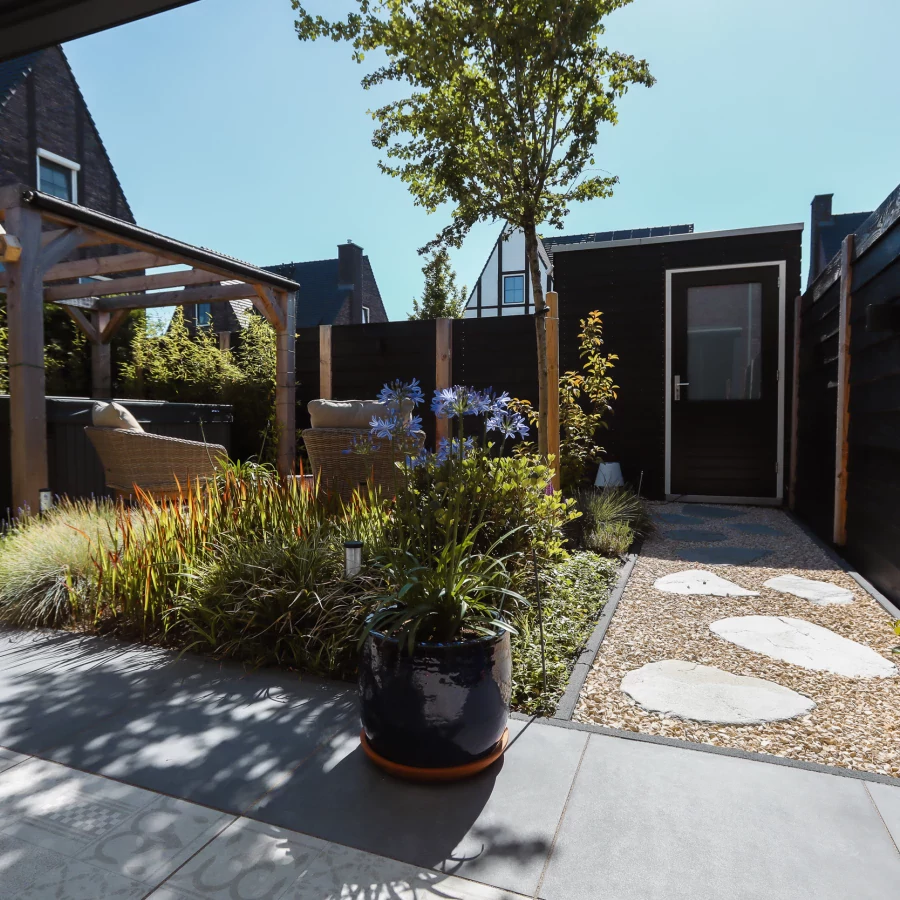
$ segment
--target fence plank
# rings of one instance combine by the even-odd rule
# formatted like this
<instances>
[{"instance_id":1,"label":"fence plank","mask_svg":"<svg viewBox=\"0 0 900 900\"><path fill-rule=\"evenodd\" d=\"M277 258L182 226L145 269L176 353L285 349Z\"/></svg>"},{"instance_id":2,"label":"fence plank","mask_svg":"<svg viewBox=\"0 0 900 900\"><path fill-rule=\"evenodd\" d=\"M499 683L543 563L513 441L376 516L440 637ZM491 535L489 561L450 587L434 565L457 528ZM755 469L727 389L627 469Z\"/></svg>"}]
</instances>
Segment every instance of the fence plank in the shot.
<instances>
[{"instance_id":1,"label":"fence plank","mask_svg":"<svg viewBox=\"0 0 900 900\"><path fill-rule=\"evenodd\" d=\"M435 319L435 386L436 390L451 388L453 383L452 364L452 332L453 320L447 318ZM435 429L436 441L450 438L450 420L446 418L436 418Z\"/></svg>"},{"instance_id":2,"label":"fence plank","mask_svg":"<svg viewBox=\"0 0 900 900\"><path fill-rule=\"evenodd\" d=\"M850 409L850 327L852 267L854 235L850 234L843 239L841 255L838 374L837 385L837 415L835 455L834 515L833 542L840 547L846 543L848 455L848 444Z\"/></svg>"},{"instance_id":3,"label":"fence plank","mask_svg":"<svg viewBox=\"0 0 900 900\"><path fill-rule=\"evenodd\" d=\"M796 496L798 452L799 412L800 388L800 360L802 313L802 297L798 295L795 301L794 316L794 341L793 350L790 446L789 507L793 512L796 504Z\"/></svg>"},{"instance_id":4,"label":"fence plank","mask_svg":"<svg viewBox=\"0 0 900 900\"><path fill-rule=\"evenodd\" d=\"M332 325L319 325L319 393L320 399L333 399L332 363Z\"/></svg>"}]
</instances>

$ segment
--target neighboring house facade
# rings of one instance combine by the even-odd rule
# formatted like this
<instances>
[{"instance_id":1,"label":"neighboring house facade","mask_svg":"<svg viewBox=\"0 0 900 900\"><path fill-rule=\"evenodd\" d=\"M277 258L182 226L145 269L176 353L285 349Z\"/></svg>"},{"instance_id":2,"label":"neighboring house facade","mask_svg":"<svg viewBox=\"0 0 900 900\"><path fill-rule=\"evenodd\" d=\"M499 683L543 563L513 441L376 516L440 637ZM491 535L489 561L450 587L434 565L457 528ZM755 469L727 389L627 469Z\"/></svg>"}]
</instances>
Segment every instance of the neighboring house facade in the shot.
<instances>
[{"instance_id":1,"label":"neighboring house facade","mask_svg":"<svg viewBox=\"0 0 900 900\"><path fill-rule=\"evenodd\" d=\"M270 271L289 278L300 284L297 312L297 326L362 324L388 321L380 293L369 258L357 244L350 241L338 246L337 258L305 262L295 262L265 267ZM215 304L199 304L184 311L190 327L210 327L220 335L220 346L231 346L230 336L246 328L250 316L256 314L249 299Z\"/></svg>"},{"instance_id":2,"label":"neighboring house facade","mask_svg":"<svg viewBox=\"0 0 900 900\"><path fill-rule=\"evenodd\" d=\"M524 232L520 229L510 229L504 225L469 298L464 315L465 318L481 318L531 314L534 310L530 275L527 271ZM552 290L552 256L556 247L589 243L593 244L688 233L693 232L693 224L655 228L649 228L538 238L538 256L543 291Z\"/></svg>"},{"instance_id":3,"label":"neighboring house facade","mask_svg":"<svg viewBox=\"0 0 900 900\"><path fill-rule=\"evenodd\" d=\"M0 63L0 186L21 183L133 223L134 218L117 176L65 55L60 47L56 46Z\"/></svg>"},{"instance_id":4,"label":"neighboring house facade","mask_svg":"<svg viewBox=\"0 0 900 900\"><path fill-rule=\"evenodd\" d=\"M871 212L858 212L842 214L833 214L832 209L833 194L815 195L811 205L811 217L808 286L812 284L829 262L841 249L842 241L846 236L859 230L863 223L871 216Z\"/></svg>"}]
</instances>

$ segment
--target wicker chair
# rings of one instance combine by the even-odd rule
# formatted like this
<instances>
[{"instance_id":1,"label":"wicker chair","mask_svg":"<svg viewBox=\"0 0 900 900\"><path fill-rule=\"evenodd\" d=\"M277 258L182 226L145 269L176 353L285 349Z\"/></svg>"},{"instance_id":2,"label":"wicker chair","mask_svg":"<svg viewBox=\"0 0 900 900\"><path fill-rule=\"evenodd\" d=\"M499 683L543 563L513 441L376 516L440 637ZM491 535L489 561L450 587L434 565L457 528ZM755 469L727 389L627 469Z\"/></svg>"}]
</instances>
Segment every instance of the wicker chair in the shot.
<instances>
[{"instance_id":1,"label":"wicker chair","mask_svg":"<svg viewBox=\"0 0 900 900\"><path fill-rule=\"evenodd\" d=\"M221 445L191 441L139 431L113 428L86 427L85 431L96 449L104 468L106 484L121 496L133 494L135 486L156 497L175 497L189 486L214 477L220 462L227 460L227 450Z\"/></svg>"},{"instance_id":2,"label":"wicker chair","mask_svg":"<svg viewBox=\"0 0 900 900\"><path fill-rule=\"evenodd\" d=\"M388 493L396 493L402 482L403 474L396 464L405 455L396 449L390 440L374 440L377 448L374 452L365 454L347 453L354 439L369 436L369 429L349 428L311 428L303 431L302 436L307 450L314 475L318 477L320 489L328 493L338 495L346 501L362 486L370 483ZM416 453L424 446L425 432L417 432L415 439Z\"/></svg>"}]
</instances>

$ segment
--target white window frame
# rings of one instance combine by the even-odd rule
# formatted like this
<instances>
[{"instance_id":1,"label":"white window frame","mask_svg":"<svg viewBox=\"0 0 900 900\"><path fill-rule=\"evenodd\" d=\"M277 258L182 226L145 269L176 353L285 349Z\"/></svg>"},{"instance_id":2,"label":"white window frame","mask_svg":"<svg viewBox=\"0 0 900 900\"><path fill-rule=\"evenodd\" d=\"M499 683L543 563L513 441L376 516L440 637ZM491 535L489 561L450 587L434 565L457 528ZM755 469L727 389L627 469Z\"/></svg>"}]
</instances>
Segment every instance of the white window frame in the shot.
<instances>
[{"instance_id":1,"label":"white window frame","mask_svg":"<svg viewBox=\"0 0 900 900\"><path fill-rule=\"evenodd\" d=\"M72 198L71 202L78 203L79 192L78 191L78 174L81 169L80 164L59 155L38 147L37 154L36 170L37 176L37 190L42 190L40 179L41 166L39 162L43 159L69 169L71 173L71 192Z\"/></svg>"},{"instance_id":2,"label":"white window frame","mask_svg":"<svg viewBox=\"0 0 900 900\"><path fill-rule=\"evenodd\" d=\"M665 304L665 437L664 492L667 500L684 500L693 502L750 503L761 505L780 505L783 499L784 489L785 389L783 374L785 370L786 310L786 260L770 260L762 262L739 263L713 266L670 269L666 269ZM755 498L690 495L672 495L671 490L671 448L672 386L673 381L672 362L672 278L674 274L760 268L778 268L779 301L778 332L777 460L776 497L769 498Z\"/></svg>"},{"instance_id":3,"label":"white window frame","mask_svg":"<svg viewBox=\"0 0 900 900\"><path fill-rule=\"evenodd\" d=\"M371 311L370 307L364 305L361 307L362 313L362 324L369 324L371 321Z\"/></svg>"},{"instance_id":4,"label":"white window frame","mask_svg":"<svg viewBox=\"0 0 900 900\"><path fill-rule=\"evenodd\" d=\"M498 305L502 307L526 306L525 273L502 273L502 296ZM514 303L506 301L506 280L513 278L521 279L522 285L522 301Z\"/></svg>"}]
</instances>

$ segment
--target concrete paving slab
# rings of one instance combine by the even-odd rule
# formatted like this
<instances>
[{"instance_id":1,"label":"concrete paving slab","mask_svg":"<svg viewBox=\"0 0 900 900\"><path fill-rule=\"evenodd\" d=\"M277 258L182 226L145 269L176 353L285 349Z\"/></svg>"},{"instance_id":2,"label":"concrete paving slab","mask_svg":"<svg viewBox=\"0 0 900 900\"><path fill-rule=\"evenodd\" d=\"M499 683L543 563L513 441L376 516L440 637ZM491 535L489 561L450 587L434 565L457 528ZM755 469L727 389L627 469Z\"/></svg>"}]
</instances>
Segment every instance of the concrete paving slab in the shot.
<instances>
[{"instance_id":1,"label":"concrete paving slab","mask_svg":"<svg viewBox=\"0 0 900 900\"><path fill-rule=\"evenodd\" d=\"M706 520L699 517L675 513L661 512L654 515L654 519L666 524L681 525L701 525L706 524Z\"/></svg>"},{"instance_id":2,"label":"concrete paving slab","mask_svg":"<svg viewBox=\"0 0 900 900\"><path fill-rule=\"evenodd\" d=\"M900 856L866 793L866 786L860 781L756 762L592 734L538 897L548 900L609 897L618 900L773 900L880 900L895 893L900 873Z\"/></svg>"},{"instance_id":3,"label":"concrete paving slab","mask_svg":"<svg viewBox=\"0 0 900 900\"><path fill-rule=\"evenodd\" d=\"M830 583L809 579L794 575L784 575L765 581L764 586L808 600L816 605L845 605L853 602L854 596L851 591Z\"/></svg>"},{"instance_id":4,"label":"concrete paving slab","mask_svg":"<svg viewBox=\"0 0 900 900\"><path fill-rule=\"evenodd\" d=\"M706 570L687 570L660 577L654 583L654 588L663 592L684 595L732 597L748 596L759 596L757 592L751 591Z\"/></svg>"},{"instance_id":5,"label":"concrete paving slab","mask_svg":"<svg viewBox=\"0 0 900 900\"><path fill-rule=\"evenodd\" d=\"M877 783L868 783L867 787L880 815L898 848L900 848L900 787L896 787Z\"/></svg>"},{"instance_id":6,"label":"concrete paving slab","mask_svg":"<svg viewBox=\"0 0 900 900\"><path fill-rule=\"evenodd\" d=\"M729 522L725 523L728 527L743 533L755 535L772 536L786 536L786 532L762 523L744 523Z\"/></svg>"},{"instance_id":7,"label":"concrete paving slab","mask_svg":"<svg viewBox=\"0 0 900 900\"><path fill-rule=\"evenodd\" d=\"M768 551L764 549L732 547L724 546L709 547L683 548L676 550L677 557L686 561L712 565L745 565L768 555Z\"/></svg>"},{"instance_id":8,"label":"concrete paving slab","mask_svg":"<svg viewBox=\"0 0 900 900\"><path fill-rule=\"evenodd\" d=\"M814 671L825 671L852 678L893 677L898 674L897 667L870 647L843 637L828 629L805 620L782 616L740 616L717 620L710 625L710 630L715 634L743 648Z\"/></svg>"},{"instance_id":9,"label":"concrete paving slab","mask_svg":"<svg viewBox=\"0 0 900 900\"><path fill-rule=\"evenodd\" d=\"M727 540L727 536L719 532L702 529L670 529L663 534L667 539L674 540L692 542L717 542Z\"/></svg>"},{"instance_id":10,"label":"concrete paving slab","mask_svg":"<svg viewBox=\"0 0 900 900\"><path fill-rule=\"evenodd\" d=\"M578 731L541 724L510 721L512 740L503 759L477 777L451 785L426 785L401 782L378 771L364 755L355 736L334 741L294 773L286 785L265 798L248 815L264 821L414 865L464 877L530 896L536 887L588 735Z\"/></svg>"},{"instance_id":11,"label":"concrete paving slab","mask_svg":"<svg viewBox=\"0 0 900 900\"><path fill-rule=\"evenodd\" d=\"M344 684L263 671L244 675L213 668L206 679L195 677L156 697L151 694L65 738L46 753L52 760L238 814L242 812L265 792L280 783L323 742L342 730L352 734L359 728L355 689Z\"/></svg>"},{"instance_id":12,"label":"concrete paving slab","mask_svg":"<svg viewBox=\"0 0 900 900\"><path fill-rule=\"evenodd\" d=\"M647 664L626 674L621 683L621 690L643 708L663 716L702 722L739 725L757 724L795 718L810 712L816 705L811 699L768 680L755 677L737 675L718 668L680 660L664 660Z\"/></svg>"},{"instance_id":13,"label":"concrete paving slab","mask_svg":"<svg viewBox=\"0 0 900 900\"><path fill-rule=\"evenodd\" d=\"M727 519L740 517L744 512L734 510L719 506L713 506L697 504L686 504L681 508L684 514L707 519Z\"/></svg>"}]
</instances>

